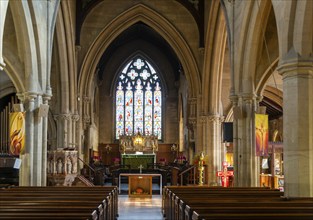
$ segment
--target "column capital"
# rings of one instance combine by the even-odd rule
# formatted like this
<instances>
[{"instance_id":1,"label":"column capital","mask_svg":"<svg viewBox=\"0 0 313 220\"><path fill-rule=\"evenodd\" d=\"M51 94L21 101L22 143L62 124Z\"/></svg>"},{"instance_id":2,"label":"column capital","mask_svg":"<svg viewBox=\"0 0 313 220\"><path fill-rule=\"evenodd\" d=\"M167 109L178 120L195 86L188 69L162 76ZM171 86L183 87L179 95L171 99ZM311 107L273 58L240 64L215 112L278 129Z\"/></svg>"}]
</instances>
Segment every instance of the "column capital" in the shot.
<instances>
[{"instance_id":1,"label":"column capital","mask_svg":"<svg viewBox=\"0 0 313 220\"><path fill-rule=\"evenodd\" d=\"M197 119L194 117L189 117L188 119L188 123L193 126L195 126L197 123Z\"/></svg>"},{"instance_id":2,"label":"column capital","mask_svg":"<svg viewBox=\"0 0 313 220\"><path fill-rule=\"evenodd\" d=\"M17 93L18 98L23 102L34 102L38 95L38 93L32 92L26 92L22 93Z\"/></svg>"},{"instance_id":3,"label":"column capital","mask_svg":"<svg viewBox=\"0 0 313 220\"><path fill-rule=\"evenodd\" d=\"M209 121L217 123L224 121L224 116L216 115L209 115L208 117Z\"/></svg>"},{"instance_id":4,"label":"column capital","mask_svg":"<svg viewBox=\"0 0 313 220\"><path fill-rule=\"evenodd\" d=\"M283 76L283 80L289 78L300 77L304 77L309 78L313 77L313 58L309 58L305 59L298 56L294 58L283 61L285 62L280 63L278 67L277 68L278 73Z\"/></svg>"},{"instance_id":5,"label":"column capital","mask_svg":"<svg viewBox=\"0 0 313 220\"><path fill-rule=\"evenodd\" d=\"M87 115L85 115L83 119L84 126L87 127L89 124L90 126L91 121L91 117Z\"/></svg>"},{"instance_id":6,"label":"column capital","mask_svg":"<svg viewBox=\"0 0 313 220\"><path fill-rule=\"evenodd\" d=\"M251 93L245 93L243 94L242 95L242 100L246 103L253 102L254 101L256 97L255 94Z\"/></svg>"},{"instance_id":7,"label":"column capital","mask_svg":"<svg viewBox=\"0 0 313 220\"><path fill-rule=\"evenodd\" d=\"M83 98L83 102L87 104L90 102L91 98L88 96L84 96Z\"/></svg>"},{"instance_id":8,"label":"column capital","mask_svg":"<svg viewBox=\"0 0 313 220\"><path fill-rule=\"evenodd\" d=\"M78 114L73 114L72 117L73 122L74 121L78 121L80 117Z\"/></svg>"},{"instance_id":9,"label":"column capital","mask_svg":"<svg viewBox=\"0 0 313 220\"><path fill-rule=\"evenodd\" d=\"M256 100L257 103L260 103L263 99L264 98L261 94L260 96L256 96L255 100Z\"/></svg>"},{"instance_id":10,"label":"column capital","mask_svg":"<svg viewBox=\"0 0 313 220\"><path fill-rule=\"evenodd\" d=\"M49 84L46 88L46 92L47 93L43 94L43 97L47 99L48 100L50 100L52 96L52 89L50 85Z\"/></svg>"},{"instance_id":11,"label":"column capital","mask_svg":"<svg viewBox=\"0 0 313 220\"><path fill-rule=\"evenodd\" d=\"M209 117L205 115L201 116L199 118L200 123L203 123L204 124L209 121Z\"/></svg>"},{"instance_id":12,"label":"column capital","mask_svg":"<svg viewBox=\"0 0 313 220\"><path fill-rule=\"evenodd\" d=\"M239 99L237 95L230 95L229 98L233 106L237 106Z\"/></svg>"},{"instance_id":13,"label":"column capital","mask_svg":"<svg viewBox=\"0 0 313 220\"><path fill-rule=\"evenodd\" d=\"M69 114L57 114L53 116L55 120L65 120L69 121L71 119L71 115Z\"/></svg>"},{"instance_id":14,"label":"column capital","mask_svg":"<svg viewBox=\"0 0 313 220\"><path fill-rule=\"evenodd\" d=\"M197 98L195 97L190 97L192 98L188 98L188 102L190 105L194 105L197 104Z\"/></svg>"}]
</instances>

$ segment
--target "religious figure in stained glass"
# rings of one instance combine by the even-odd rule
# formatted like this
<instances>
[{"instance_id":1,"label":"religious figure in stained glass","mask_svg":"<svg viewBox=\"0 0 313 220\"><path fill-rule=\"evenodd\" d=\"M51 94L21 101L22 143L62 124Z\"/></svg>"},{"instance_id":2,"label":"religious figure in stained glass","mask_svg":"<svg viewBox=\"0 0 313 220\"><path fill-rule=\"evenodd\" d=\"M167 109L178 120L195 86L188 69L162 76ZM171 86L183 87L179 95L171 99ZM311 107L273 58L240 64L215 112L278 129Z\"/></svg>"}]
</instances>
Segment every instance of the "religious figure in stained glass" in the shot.
<instances>
[{"instance_id":1,"label":"religious figure in stained glass","mask_svg":"<svg viewBox=\"0 0 313 220\"><path fill-rule=\"evenodd\" d=\"M145 135L155 135L158 139L162 139L162 91L160 83L160 79L157 73L150 63L142 57L138 56L126 64L119 76L115 93L116 99L116 117L115 138L118 139L120 135L133 135L139 132Z\"/></svg>"}]
</instances>

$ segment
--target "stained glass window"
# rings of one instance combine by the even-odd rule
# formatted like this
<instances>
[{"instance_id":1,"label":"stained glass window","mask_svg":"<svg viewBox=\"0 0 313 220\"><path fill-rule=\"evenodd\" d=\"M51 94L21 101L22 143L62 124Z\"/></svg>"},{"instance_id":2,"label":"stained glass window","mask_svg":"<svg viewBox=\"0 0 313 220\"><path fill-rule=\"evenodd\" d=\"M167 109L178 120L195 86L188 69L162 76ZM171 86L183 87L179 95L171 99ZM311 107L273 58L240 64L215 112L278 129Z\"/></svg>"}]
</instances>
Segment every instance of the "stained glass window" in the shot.
<instances>
[{"instance_id":1,"label":"stained glass window","mask_svg":"<svg viewBox=\"0 0 313 220\"><path fill-rule=\"evenodd\" d=\"M160 140L162 137L162 91L158 74L149 62L141 57L137 57L126 64L125 66L119 75L115 93L116 103L116 127L115 138L118 139L120 135L132 135L138 132L147 135L155 134Z\"/></svg>"}]
</instances>

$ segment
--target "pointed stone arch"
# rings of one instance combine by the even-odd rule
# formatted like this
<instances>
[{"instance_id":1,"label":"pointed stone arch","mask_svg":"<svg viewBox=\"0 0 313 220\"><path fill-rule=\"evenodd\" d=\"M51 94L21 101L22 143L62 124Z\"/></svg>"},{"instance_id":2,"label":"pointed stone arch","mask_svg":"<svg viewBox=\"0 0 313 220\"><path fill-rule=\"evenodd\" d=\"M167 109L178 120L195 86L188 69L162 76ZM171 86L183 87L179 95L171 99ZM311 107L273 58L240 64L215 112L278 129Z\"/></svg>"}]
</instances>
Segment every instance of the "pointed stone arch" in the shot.
<instances>
[{"instance_id":1,"label":"pointed stone arch","mask_svg":"<svg viewBox=\"0 0 313 220\"><path fill-rule=\"evenodd\" d=\"M181 62L188 82L189 82L190 93L192 97L196 97L200 92L201 85L200 82L199 70L197 66L195 58L190 48L187 43L171 23L159 14L150 8L142 4L139 4L126 11L116 18L98 35L97 39L93 42L84 59L80 73L79 85L80 93L82 97L92 94L91 90L92 80L96 71L96 67L103 53L112 41L125 30L132 25L138 22L143 22L152 28L162 36L166 40L176 53L178 58Z\"/></svg>"},{"instance_id":2,"label":"pointed stone arch","mask_svg":"<svg viewBox=\"0 0 313 220\"><path fill-rule=\"evenodd\" d=\"M57 50L56 49L57 54L55 54L59 64L57 73L59 73L60 81L61 81L60 86L62 97L59 97L63 100L59 103L61 103L61 107L60 111L74 113L76 109L76 97L75 92L77 91L76 84L77 86L75 74L76 73L75 56L75 47L74 43L75 39L70 36L70 32L73 27L70 25L74 22L71 20L72 16L67 16L72 13L69 4L67 1L62 1L60 5L60 9L56 20L55 39Z\"/></svg>"},{"instance_id":3,"label":"pointed stone arch","mask_svg":"<svg viewBox=\"0 0 313 220\"><path fill-rule=\"evenodd\" d=\"M288 56L289 51L294 51L300 55L305 57L309 56L313 49L313 17L312 13L313 9L313 2L310 0L303 0L301 1L272 1L273 6L276 17L281 19L277 20L278 33L279 41L279 53L281 58L280 63L284 63L286 60L290 59L290 53Z\"/></svg>"},{"instance_id":4,"label":"pointed stone arch","mask_svg":"<svg viewBox=\"0 0 313 220\"><path fill-rule=\"evenodd\" d=\"M215 114L219 113L220 109L221 87L221 83L223 71L223 67L224 59L229 59L225 55L226 42L227 38L225 18L221 9L220 3L216 0L212 5L210 14L212 14L209 20L210 22L210 26L214 26L214 31L208 31L206 38L206 45L209 45L208 48L212 48L212 50L206 49L204 56L204 71L202 85L203 90L202 91L203 100L202 104L203 108L203 112L207 112L211 114Z\"/></svg>"},{"instance_id":5,"label":"pointed stone arch","mask_svg":"<svg viewBox=\"0 0 313 220\"><path fill-rule=\"evenodd\" d=\"M13 16L14 23L17 34L16 33L17 41L17 45L20 55L24 61L24 66L20 67L23 71L18 74L24 74L24 76L18 76L20 77L24 77L25 86L25 90L21 92L32 92L36 93L38 90L38 77L37 58L36 53L37 55L35 39L29 6L27 2L19 1L10 1L9 5L11 9Z\"/></svg>"}]
</instances>

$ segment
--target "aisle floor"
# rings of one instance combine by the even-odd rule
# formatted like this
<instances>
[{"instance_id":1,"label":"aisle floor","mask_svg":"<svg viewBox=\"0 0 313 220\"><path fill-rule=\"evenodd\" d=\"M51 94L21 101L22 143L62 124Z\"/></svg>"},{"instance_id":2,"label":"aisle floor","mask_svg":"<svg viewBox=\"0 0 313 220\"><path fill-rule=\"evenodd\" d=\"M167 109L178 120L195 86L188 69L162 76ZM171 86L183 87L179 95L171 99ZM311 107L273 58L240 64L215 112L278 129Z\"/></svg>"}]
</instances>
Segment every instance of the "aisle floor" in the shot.
<instances>
[{"instance_id":1,"label":"aisle floor","mask_svg":"<svg viewBox=\"0 0 313 220\"><path fill-rule=\"evenodd\" d=\"M118 200L119 206L118 204L119 216L118 220L161 220L163 219L161 211L162 197L159 195L153 195L152 197L144 198L131 198L130 199L128 195L119 195Z\"/></svg>"}]
</instances>

